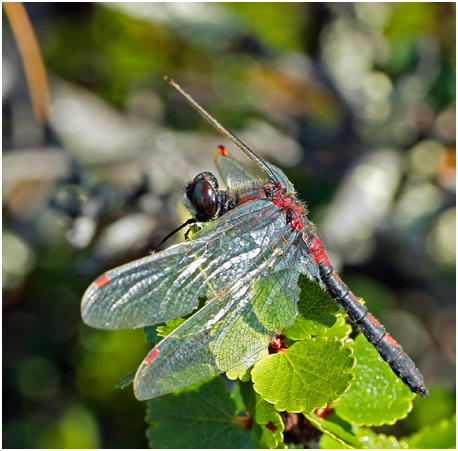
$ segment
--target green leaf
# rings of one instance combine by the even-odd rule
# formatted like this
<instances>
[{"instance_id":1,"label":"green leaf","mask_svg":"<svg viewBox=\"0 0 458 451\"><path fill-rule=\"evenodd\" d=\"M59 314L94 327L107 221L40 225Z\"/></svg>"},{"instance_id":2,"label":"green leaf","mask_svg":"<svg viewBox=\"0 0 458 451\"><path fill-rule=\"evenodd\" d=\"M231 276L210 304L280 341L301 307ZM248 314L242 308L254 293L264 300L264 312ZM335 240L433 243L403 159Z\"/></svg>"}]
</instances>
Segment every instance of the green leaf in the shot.
<instances>
[{"instance_id":1,"label":"green leaf","mask_svg":"<svg viewBox=\"0 0 458 451\"><path fill-rule=\"evenodd\" d=\"M272 405L262 400L258 394L254 392L252 383L240 382L237 385L239 388L245 407L253 421L253 433L256 438L252 446L258 448L277 448L283 444L283 438L284 424L278 411L276 411Z\"/></svg>"},{"instance_id":2,"label":"green leaf","mask_svg":"<svg viewBox=\"0 0 458 451\"><path fill-rule=\"evenodd\" d=\"M412 400L415 396L392 371L388 364L382 360L372 345L360 334L352 344L357 360L357 365L354 370L355 378L350 389L342 396L340 402L335 406L335 411L340 417L353 424L364 426L379 426L385 424L393 424L398 420L406 417L412 407Z\"/></svg>"},{"instance_id":3,"label":"green leaf","mask_svg":"<svg viewBox=\"0 0 458 451\"><path fill-rule=\"evenodd\" d=\"M450 419L444 419L432 426L426 426L416 433L408 437L403 438L408 444L410 448L431 449L456 449L456 416Z\"/></svg>"},{"instance_id":4,"label":"green leaf","mask_svg":"<svg viewBox=\"0 0 458 451\"><path fill-rule=\"evenodd\" d=\"M240 383L234 383L236 384L232 384L231 392L231 396L234 401L236 405L236 410L240 416L246 415L246 410L244 401L242 395L240 385Z\"/></svg>"},{"instance_id":5,"label":"green leaf","mask_svg":"<svg viewBox=\"0 0 458 451\"><path fill-rule=\"evenodd\" d=\"M148 326L144 327L144 332L147 336L145 341L151 342L156 344L163 338L167 336L174 330L187 320L194 312L184 317L181 317L165 322L165 324L159 325ZM199 302L197 310L201 309L205 305L207 298L205 297L199 297Z\"/></svg>"},{"instance_id":6,"label":"green leaf","mask_svg":"<svg viewBox=\"0 0 458 451\"><path fill-rule=\"evenodd\" d=\"M238 420L235 402L231 397L221 377L216 376L197 383L171 394L165 395L148 401L146 421L151 426L146 430L150 448L203 448L208 449L231 448L244 448L250 441L252 433L243 429L243 425Z\"/></svg>"},{"instance_id":7,"label":"green leaf","mask_svg":"<svg viewBox=\"0 0 458 451\"><path fill-rule=\"evenodd\" d=\"M157 331L157 326L147 326L143 328L143 331L146 335L146 340L147 342L157 344L161 339L158 334Z\"/></svg>"},{"instance_id":8,"label":"green leaf","mask_svg":"<svg viewBox=\"0 0 458 451\"><path fill-rule=\"evenodd\" d=\"M233 380L239 379L246 382L250 380L250 367L246 368L244 365L242 365L235 367L225 373L228 379Z\"/></svg>"},{"instance_id":9,"label":"green leaf","mask_svg":"<svg viewBox=\"0 0 458 451\"><path fill-rule=\"evenodd\" d=\"M329 435L325 433L321 436L321 437L319 441L319 447L322 449L346 449L350 448L352 449L355 447L346 446L334 439ZM360 448L362 448L361 445Z\"/></svg>"},{"instance_id":10,"label":"green leaf","mask_svg":"<svg viewBox=\"0 0 458 451\"><path fill-rule=\"evenodd\" d=\"M339 316L337 319L336 323L325 332L324 335L329 338L336 338L342 340L347 340L353 330L351 325L347 323L345 317Z\"/></svg>"},{"instance_id":11,"label":"green leaf","mask_svg":"<svg viewBox=\"0 0 458 451\"><path fill-rule=\"evenodd\" d=\"M348 448L363 448L362 444L352 432L345 430L343 426L332 421L321 418L315 414L304 415L314 426L325 434L320 440L320 446L323 448L333 449Z\"/></svg>"},{"instance_id":12,"label":"green leaf","mask_svg":"<svg viewBox=\"0 0 458 451\"><path fill-rule=\"evenodd\" d=\"M259 438L258 448L265 448L270 449L277 448L283 441L283 437L284 425L279 412L275 410L273 406L262 399L257 395L257 402L255 408L255 413L253 419L256 426L253 426L253 431Z\"/></svg>"},{"instance_id":13,"label":"green leaf","mask_svg":"<svg viewBox=\"0 0 458 451\"><path fill-rule=\"evenodd\" d=\"M116 388L118 388L122 389L133 383L136 374L136 370L121 378L120 384L116 385Z\"/></svg>"},{"instance_id":14,"label":"green leaf","mask_svg":"<svg viewBox=\"0 0 458 451\"><path fill-rule=\"evenodd\" d=\"M282 332L287 337L294 340L302 340L308 338L312 335L320 335L325 333L327 329L335 323L336 319L335 315L339 310L339 306L327 291L323 290L318 283L309 279L305 276L301 275L299 279L299 286L301 290L298 306L298 314L293 324Z\"/></svg>"},{"instance_id":15,"label":"green leaf","mask_svg":"<svg viewBox=\"0 0 458 451\"><path fill-rule=\"evenodd\" d=\"M384 434L378 434L368 428L364 428L356 426L352 428L357 437L364 446L364 448L373 449L407 449L409 448L407 444L401 440L399 440L395 437L391 436L387 436Z\"/></svg>"},{"instance_id":16,"label":"green leaf","mask_svg":"<svg viewBox=\"0 0 458 451\"><path fill-rule=\"evenodd\" d=\"M157 327L157 335L160 337L165 337L167 336L174 330L179 326L187 320L184 318L176 318L178 319L171 320L166 322L165 325Z\"/></svg>"},{"instance_id":17,"label":"green leaf","mask_svg":"<svg viewBox=\"0 0 458 451\"><path fill-rule=\"evenodd\" d=\"M252 365L239 365L226 372L227 379L234 380L239 379L242 381L249 381L251 377L251 373L250 375ZM268 355L268 350L266 349L259 353L259 357L254 360L258 360Z\"/></svg>"},{"instance_id":18,"label":"green leaf","mask_svg":"<svg viewBox=\"0 0 458 451\"><path fill-rule=\"evenodd\" d=\"M269 355L256 363L251 373L255 391L260 394L263 399L274 404L277 410L286 410L290 412L302 412L309 413L328 404L336 401L350 386L350 382L354 377L351 370L356 363L351 348L345 347L342 341L320 337L296 343L284 351Z\"/></svg>"},{"instance_id":19,"label":"green leaf","mask_svg":"<svg viewBox=\"0 0 458 451\"><path fill-rule=\"evenodd\" d=\"M250 289L254 292L250 300L256 319L268 330L273 331L277 331L292 324L296 316L296 302L298 302L300 295L300 287L295 283L291 283L291 270L282 268L274 271L275 276L269 277L263 277L251 283Z\"/></svg>"},{"instance_id":20,"label":"green leaf","mask_svg":"<svg viewBox=\"0 0 458 451\"><path fill-rule=\"evenodd\" d=\"M335 422L334 421L343 421L334 415L334 420L325 420L313 414L306 416L317 428L325 433L321 438L319 443L321 448L328 449L341 449L346 448L369 449L407 449L408 447L405 442L394 437L376 433L370 429L351 425L344 423L345 427ZM346 431L346 427L352 429Z\"/></svg>"}]
</instances>

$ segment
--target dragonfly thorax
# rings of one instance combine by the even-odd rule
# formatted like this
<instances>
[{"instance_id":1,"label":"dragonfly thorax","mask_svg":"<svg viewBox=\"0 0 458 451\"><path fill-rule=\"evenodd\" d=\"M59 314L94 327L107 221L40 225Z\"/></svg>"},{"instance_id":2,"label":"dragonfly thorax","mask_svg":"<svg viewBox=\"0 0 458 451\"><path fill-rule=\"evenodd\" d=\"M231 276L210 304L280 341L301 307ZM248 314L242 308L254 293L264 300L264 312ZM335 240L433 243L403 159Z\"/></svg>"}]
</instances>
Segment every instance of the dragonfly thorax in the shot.
<instances>
[{"instance_id":1,"label":"dragonfly thorax","mask_svg":"<svg viewBox=\"0 0 458 451\"><path fill-rule=\"evenodd\" d=\"M273 186L271 194L272 201L280 208L284 208L287 219L293 229L299 231L303 228L307 212L304 204L297 200L295 196L291 195L287 195L286 190L278 181Z\"/></svg>"},{"instance_id":2,"label":"dragonfly thorax","mask_svg":"<svg viewBox=\"0 0 458 451\"><path fill-rule=\"evenodd\" d=\"M298 231L302 229L306 212L304 205L297 200L295 196L287 195L286 190L279 182L252 182L245 185L238 186L236 190L219 190L218 182L215 176L210 172L202 172L197 175L192 182L188 183L183 192L183 202L195 219L201 222L207 222L216 219L236 207L250 201L262 198L269 199L279 207L285 211L286 217L292 228Z\"/></svg>"}]
</instances>

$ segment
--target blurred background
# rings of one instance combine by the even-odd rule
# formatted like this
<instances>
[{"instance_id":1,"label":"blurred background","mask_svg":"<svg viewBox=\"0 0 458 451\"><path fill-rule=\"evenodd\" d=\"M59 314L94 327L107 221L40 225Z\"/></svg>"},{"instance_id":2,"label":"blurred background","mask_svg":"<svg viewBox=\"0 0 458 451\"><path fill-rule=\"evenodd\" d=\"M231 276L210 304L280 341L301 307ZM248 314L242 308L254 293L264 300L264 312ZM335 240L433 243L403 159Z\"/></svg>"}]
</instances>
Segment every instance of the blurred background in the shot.
<instances>
[{"instance_id":1,"label":"blurred background","mask_svg":"<svg viewBox=\"0 0 458 451\"><path fill-rule=\"evenodd\" d=\"M131 389L114 389L120 378L135 370L148 350L142 331L95 331L80 323L79 302L90 281L107 269L145 255L187 217L180 204L180 191L187 181L203 170L215 171L212 159L215 147L221 143L240 157L240 151L208 125L162 78L172 76L208 110L252 149L284 170L307 205L333 263L356 295L364 298L368 306L417 363L430 388L431 400L416 399L412 415L386 431L401 436L450 416L455 409L455 202L456 82L455 3L26 3L49 76L51 112L47 121L39 122L34 115L21 57L7 15L3 16L3 448L145 448L145 404L135 401Z\"/></svg>"}]
</instances>

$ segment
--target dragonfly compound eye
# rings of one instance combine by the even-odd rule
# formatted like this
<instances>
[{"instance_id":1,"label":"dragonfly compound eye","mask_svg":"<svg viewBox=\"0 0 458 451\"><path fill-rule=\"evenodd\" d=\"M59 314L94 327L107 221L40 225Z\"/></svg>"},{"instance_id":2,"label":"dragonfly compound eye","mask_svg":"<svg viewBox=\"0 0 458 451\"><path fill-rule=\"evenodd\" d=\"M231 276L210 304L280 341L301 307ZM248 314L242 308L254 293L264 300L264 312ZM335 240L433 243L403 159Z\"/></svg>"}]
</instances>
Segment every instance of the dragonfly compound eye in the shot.
<instances>
[{"instance_id":1,"label":"dragonfly compound eye","mask_svg":"<svg viewBox=\"0 0 458 451\"><path fill-rule=\"evenodd\" d=\"M206 220L214 218L218 212L218 184L215 176L208 172L204 172L195 177L190 189L187 194L189 199L194 207L199 218L197 219Z\"/></svg>"},{"instance_id":2,"label":"dragonfly compound eye","mask_svg":"<svg viewBox=\"0 0 458 451\"><path fill-rule=\"evenodd\" d=\"M217 211L217 207L216 194L212 187L207 181L201 181L195 184L193 192L193 197L192 202L198 214L210 219L214 217Z\"/></svg>"}]
</instances>

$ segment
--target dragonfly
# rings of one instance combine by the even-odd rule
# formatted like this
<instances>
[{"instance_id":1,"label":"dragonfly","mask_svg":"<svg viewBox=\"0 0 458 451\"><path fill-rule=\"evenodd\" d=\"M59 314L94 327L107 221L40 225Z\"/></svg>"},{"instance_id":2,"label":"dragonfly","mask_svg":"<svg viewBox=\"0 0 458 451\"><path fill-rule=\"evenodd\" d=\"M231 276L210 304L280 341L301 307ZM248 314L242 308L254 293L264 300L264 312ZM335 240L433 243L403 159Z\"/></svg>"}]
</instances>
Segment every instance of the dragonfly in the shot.
<instances>
[{"instance_id":1,"label":"dragonfly","mask_svg":"<svg viewBox=\"0 0 458 451\"><path fill-rule=\"evenodd\" d=\"M217 178L210 172L201 172L182 190L182 199L192 216L188 223L199 222L206 225L186 241L106 272L96 279L85 292L81 306L82 319L87 325L102 329L125 329L145 327L192 314L149 352L137 370L134 382L134 392L137 399L145 400L171 392L209 377L240 367L248 368L262 357L277 334L295 321L300 290L298 281L301 274L321 284L340 305L395 373L413 393L429 396L424 380L417 367L400 346L349 289L335 271L312 223L308 220L306 205L298 200L294 187L282 170L255 153L215 119L172 79L165 76L166 81L173 87L213 126L237 145L263 171L262 179L220 145L216 152L215 163L228 189L220 189ZM205 304L195 313L203 299Z\"/></svg>"}]
</instances>

